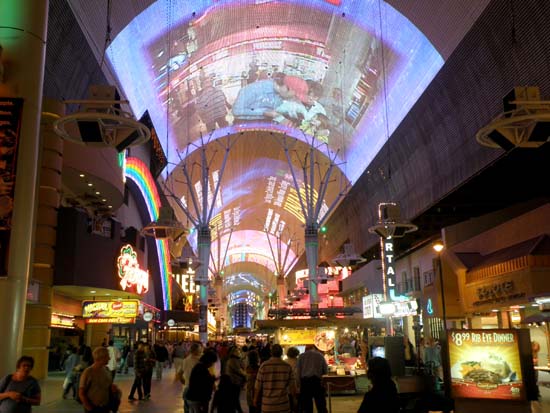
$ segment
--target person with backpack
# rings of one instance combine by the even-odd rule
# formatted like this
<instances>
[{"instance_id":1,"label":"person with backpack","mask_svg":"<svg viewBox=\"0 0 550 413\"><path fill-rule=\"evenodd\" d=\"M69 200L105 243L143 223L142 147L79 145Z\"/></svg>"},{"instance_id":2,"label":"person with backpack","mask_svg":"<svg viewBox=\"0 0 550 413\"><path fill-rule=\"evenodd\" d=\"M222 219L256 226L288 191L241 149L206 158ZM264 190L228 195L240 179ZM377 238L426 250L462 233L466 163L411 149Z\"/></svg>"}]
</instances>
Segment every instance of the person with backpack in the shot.
<instances>
[{"instance_id":1,"label":"person with backpack","mask_svg":"<svg viewBox=\"0 0 550 413\"><path fill-rule=\"evenodd\" d=\"M29 374L34 366L34 359L29 356L23 356L16 362L16 372L3 377L0 381L0 413L30 413L33 405L40 405L41 399L41 390L38 381Z\"/></svg>"}]
</instances>

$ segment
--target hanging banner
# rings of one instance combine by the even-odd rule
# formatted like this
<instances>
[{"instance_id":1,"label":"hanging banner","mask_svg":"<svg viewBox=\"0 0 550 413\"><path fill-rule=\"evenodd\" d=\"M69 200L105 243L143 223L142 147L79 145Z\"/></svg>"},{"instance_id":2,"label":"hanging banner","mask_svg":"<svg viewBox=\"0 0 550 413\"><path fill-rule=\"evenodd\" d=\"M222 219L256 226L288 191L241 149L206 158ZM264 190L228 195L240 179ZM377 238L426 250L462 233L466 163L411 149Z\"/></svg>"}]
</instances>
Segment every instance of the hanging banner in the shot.
<instances>
[{"instance_id":1,"label":"hanging banner","mask_svg":"<svg viewBox=\"0 0 550 413\"><path fill-rule=\"evenodd\" d=\"M14 201L14 195L16 171L17 150L20 133L23 99L19 98L0 98L0 276L7 275L7 262L8 250L11 228L11 224Z\"/></svg>"}]
</instances>

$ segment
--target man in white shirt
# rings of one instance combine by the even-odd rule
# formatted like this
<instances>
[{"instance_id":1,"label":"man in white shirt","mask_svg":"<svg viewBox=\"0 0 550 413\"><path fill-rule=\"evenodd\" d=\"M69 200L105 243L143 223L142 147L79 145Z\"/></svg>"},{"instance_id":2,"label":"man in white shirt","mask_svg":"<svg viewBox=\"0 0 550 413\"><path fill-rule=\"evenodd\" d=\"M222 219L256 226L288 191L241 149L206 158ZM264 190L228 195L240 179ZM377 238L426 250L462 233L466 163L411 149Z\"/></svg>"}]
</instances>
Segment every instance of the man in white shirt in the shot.
<instances>
[{"instance_id":1,"label":"man in white shirt","mask_svg":"<svg viewBox=\"0 0 550 413\"><path fill-rule=\"evenodd\" d=\"M107 348L110 359L107 365L108 368L111 373L113 381L115 377L118 365L118 361L120 360L121 356L121 354L118 348L114 346L114 341L110 340Z\"/></svg>"}]
</instances>

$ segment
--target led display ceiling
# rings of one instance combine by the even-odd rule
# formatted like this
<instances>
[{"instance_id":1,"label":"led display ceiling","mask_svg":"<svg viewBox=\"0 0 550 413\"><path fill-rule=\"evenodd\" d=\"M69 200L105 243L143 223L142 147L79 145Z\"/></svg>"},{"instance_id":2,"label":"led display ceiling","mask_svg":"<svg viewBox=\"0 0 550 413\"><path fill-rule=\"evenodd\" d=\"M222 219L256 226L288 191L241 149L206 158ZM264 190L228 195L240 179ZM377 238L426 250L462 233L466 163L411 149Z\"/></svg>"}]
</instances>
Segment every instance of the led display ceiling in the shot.
<instances>
[{"instance_id":1,"label":"led display ceiling","mask_svg":"<svg viewBox=\"0 0 550 413\"><path fill-rule=\"evenodd\" d=\"M413 24L387 4L373 0L288 0L284 1L189 0L179 2L157 1L133 20L113 41L106 52L137 117L148 109L171 163L178 163L177 151L215 129L214 137L249 130L279 131L302 140L317 139L328 153L337 151L346 164L343 168L351 183L358 178L384 143L387 137L398 125L442 66L443 60L426 38ZM384 100L384 95L387 99L387 120Z\"/></svg>"}]
</instances>

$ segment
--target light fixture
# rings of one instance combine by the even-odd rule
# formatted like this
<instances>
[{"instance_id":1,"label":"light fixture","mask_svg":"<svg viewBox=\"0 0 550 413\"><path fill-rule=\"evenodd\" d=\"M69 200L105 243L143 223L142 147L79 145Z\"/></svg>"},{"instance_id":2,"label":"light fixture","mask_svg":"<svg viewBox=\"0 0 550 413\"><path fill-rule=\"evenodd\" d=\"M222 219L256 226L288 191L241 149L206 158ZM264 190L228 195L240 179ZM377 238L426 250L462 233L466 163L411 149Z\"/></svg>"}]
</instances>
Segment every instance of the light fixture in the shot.
<instances>
[{"instance_id":1,"label":"light fixture","mask_svg":"<svg viewBox=\"0 0 550 413\"><path fill-rule=\"evenodd\" d=\"M96 195L100 195L100 192L98 191L95 192Z\"/></svg>"},{"instance_id":2,"label":"light fixture","mask_svg":"<svg viewBox=\"0 0 550 413\"><path fill-rule=\"evenodd\" d=\"M432 248L438 253L440 253L444 248L444 244L441 242L439 241L432 245Z\"/></svg>"},{"instance_id":3,"label":"light fixture","mask_svg":"<svg viewBox=\"0 0 550 413\"><path fill-rule=\"evenodd\" d=\"M109 205L108 208L111 209L113 208L112 205Z\"/></svg>"},{"instance_id":4,"label":"light fixture","mask_svg":"<svg viewBox=\"0 0 550 413\"><path fill-rule=\"evenodd\" d=\"M389 316L394 314L396 309L395 304L391 302L384 302L380 303L379 308L380 313L384 316Z\"/></svg>"},{"instance_id":5,"label":"light fixture","mask_svg":"<svg viewBox=\"0 0 550 413\"><path fill-rule=\"evenodd\" d=\"M79 176L82 178L86 177L85 176L85 174L80 174Z\"/></svg>"},{"instance_id":6,"label":"light fixture","mask_svg":"<svg viewBox=\"0 0 550 413\"><path fill-rule=\"evenodd\" d=\"M379 220L377 224L368 229L369 233L376 234L383 238L401 238L408 233L416 231L419 228L415 225L404 221L402 221L400 214L400 208L398 204L394 203L380 203L378 206L378 210Z\"/></svg>"},{"instance_id":7,"label":"light fixture","mask_svg":"<svg viewBox=\"0 0 550 413\"><path fill-rule=\"evenodd\" d=\"M91 290L90 293L93 294L97 293L97 291L95 290Z\"/></svg>"},{"instance_id":8,"label":"light fixture","mask_svg":"<svg viewBox=\"0 0 550 413\"><path fill-rule=\"evenodd\" d=\"M159 239L165 239L169 238L174 239L178 238L185 232L185 228L176 219L173 211L170 207L160 206L159 217L157 220L150 223L141 230L141 233L146 236L150 236Z\"/></svg>"},{"instance_id":9,"label":"light fixture","mask_svg":"<svg viewBox=\"0 0 550 413\"><path fill-rule=\"evenodd\" d=\"M109 293L104 294L107 296L108 296L112 295Z\"/></svg>"},{"instance_id":10,"label":"light fixture","mask_svg":"<svg viewBox=\"0 0 550 413\"><path fill-rule=\"evenodd\" d=\"M91 187L94 185L91 183L86 184L89 186L87 187Z\"/></svg>"},{"instance_id":11,"label":"light fixture","mask_svg":"<svg viewBox=\"0 0 550 413\"><path fill-rule=\"evenodd\" d=\"M106 202L107 201L104 197L102 200L102 202Z\"/></svg>"},{"instance_id":12,"label":"light fixture","mask_svg":"<svg viewBox=\"0 0 550 413\"><path fill-rule=\"evenodd\" d=\"M497 309L492 309L491 311L495 313L499 312L499 310Z\"/></svg>"}]
</instances>

